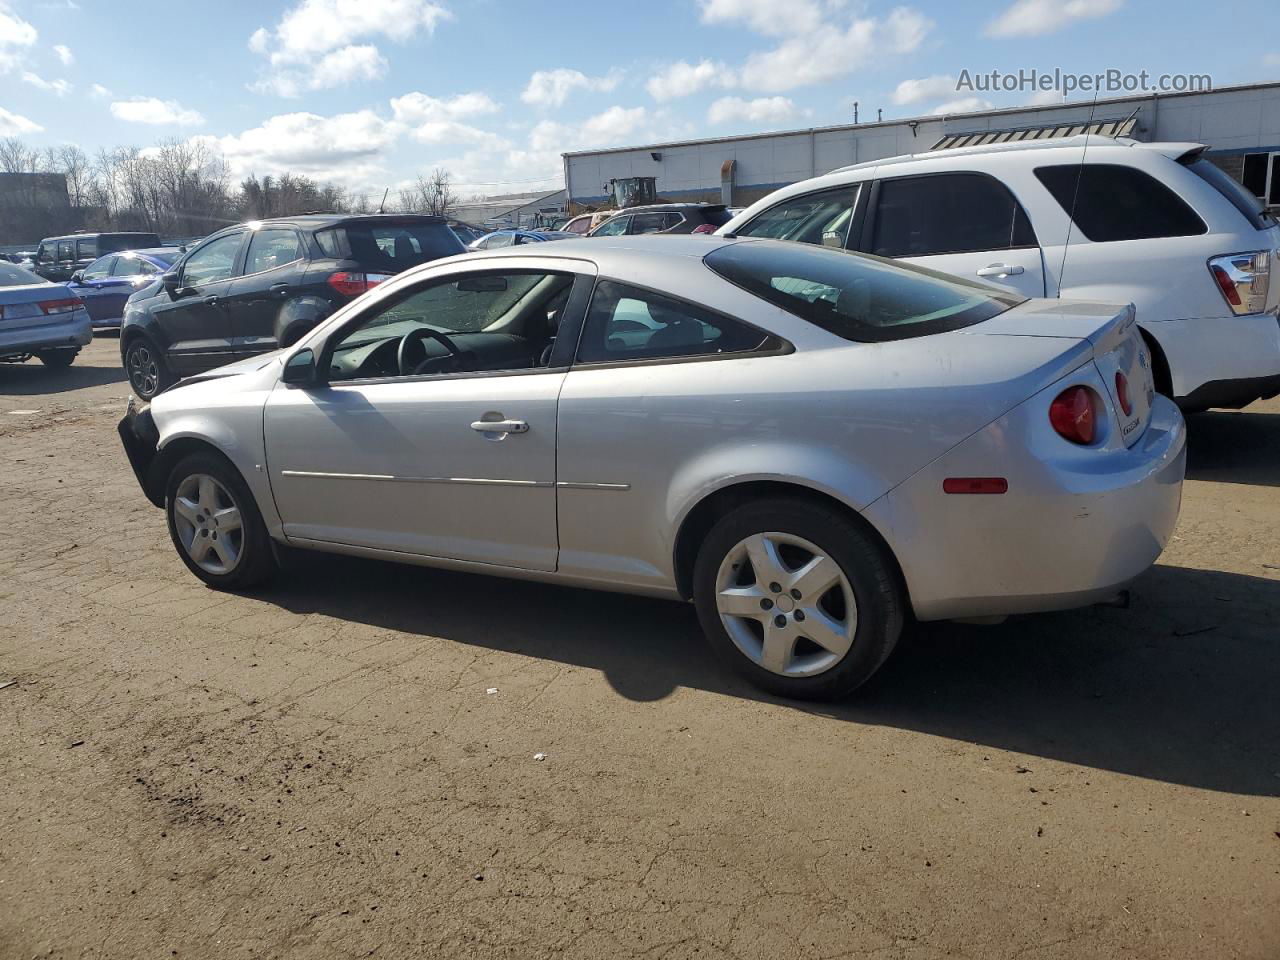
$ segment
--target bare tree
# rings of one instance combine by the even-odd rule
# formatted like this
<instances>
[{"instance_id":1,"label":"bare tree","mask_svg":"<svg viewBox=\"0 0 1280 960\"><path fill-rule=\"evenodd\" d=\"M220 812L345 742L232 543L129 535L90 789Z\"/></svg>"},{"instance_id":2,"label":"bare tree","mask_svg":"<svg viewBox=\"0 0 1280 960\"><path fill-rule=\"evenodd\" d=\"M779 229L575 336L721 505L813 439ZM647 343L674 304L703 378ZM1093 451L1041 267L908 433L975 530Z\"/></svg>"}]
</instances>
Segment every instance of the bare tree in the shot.
<instances>
[{"instance_id":1,"label":"bare tree","mask_svg":"<svg viewBox=\"0 0 1280 960\"><path fill-rule=\"evenodd\" d=\"M453 190L451 174L443 168L437 167L427 176L419 175L415 184L399 191L400 207L407 212L415 212L445 217L450 216L459 201Z\"/></svg>"}]
</instances>

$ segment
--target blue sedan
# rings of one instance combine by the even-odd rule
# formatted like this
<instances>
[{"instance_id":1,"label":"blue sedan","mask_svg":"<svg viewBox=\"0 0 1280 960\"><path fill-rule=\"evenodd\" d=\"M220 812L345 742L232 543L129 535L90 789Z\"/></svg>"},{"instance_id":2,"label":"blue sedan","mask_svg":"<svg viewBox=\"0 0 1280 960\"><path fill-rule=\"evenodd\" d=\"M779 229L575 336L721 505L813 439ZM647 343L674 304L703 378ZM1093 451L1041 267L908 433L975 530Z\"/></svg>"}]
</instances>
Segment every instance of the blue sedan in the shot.
<instances>
[{"instance_id":1,"label":"blue sedan","mask_svg":"<svg viewBox=\"0 0 1280 960\"><path fill-rule=\"evenodd\" d=\"M68 285L84 302L89 314L93 328L120 328L125 303L131 295L169 270L182 254L178 247L123 251L111 253L100 257L70 279Z\"/></svg>"}]
</instances>

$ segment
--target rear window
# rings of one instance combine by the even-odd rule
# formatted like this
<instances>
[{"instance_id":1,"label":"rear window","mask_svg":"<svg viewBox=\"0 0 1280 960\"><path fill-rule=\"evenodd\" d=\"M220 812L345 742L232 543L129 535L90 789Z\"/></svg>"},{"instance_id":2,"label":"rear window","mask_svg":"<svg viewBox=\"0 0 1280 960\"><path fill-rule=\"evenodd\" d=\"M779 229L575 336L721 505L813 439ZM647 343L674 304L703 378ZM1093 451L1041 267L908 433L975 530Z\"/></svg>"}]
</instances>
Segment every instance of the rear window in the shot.
<instances>
[{"instance_id":1,"label":"rear window","mask_svg":"<svg viewBox=\"0 0 1280 960\"><path fill-rule=\"evenodd\" d=\"M1241 213L1255 229L1261 230L1276 225L1276 220L1265 209L1261 201L1242 185L1223 170L1207 159L1200 158L1183 164L1190 170L1215 189Z\"/></svg>"},{"instance_id":2,"label":"rear window","mask_svg":"<svg viewBox=\"0 0 1280 960\"><path fill-rule=\"evenodd\" d=\"M992 288L924 268L892 262L876 257L805 244L767 241L754 241L729 244L709 254L704 261L714 272L751 293L844 339L861 342L900 340L963 328L999 315L1026 298L993 292Z\"/></svg>"},{"instance_id":3,"label":"rear window","mask_svg":"<svg viewBox=\"0 0 1280 960\"><path fill-rule=\"evenodd\" d=\"M97 248L100 255L120 251L160 246L160 238L155 233L133 233L131 234L102 234L97 239Z\"/></svg>"},{"instance_id":4,"label":"rear window","mask_svg":"<svg viewBox=\"0 0 1280 960\"><path fill-rule=\"evenodd\" d=\"M0 287L18 286L45 283L40 277L18 266L0 261Z\"/></svg>"},{"instance_id":5,"label":"rear window","mask_svg":"<svg viewBox=\"0 0 1280 960\"><path fill-rule=\"evenodd\" d=\"M464 252L466 248L454 233L443 223L406 222L402 223L362 223L356 222L318 231L316 239L325 255L337 259L354 259L371 271L397 272L428 261Z\"/></svg>"},{"instance_id":6,"label":"rear window","mask_svg":"<svg viewBox=\"0 0 1280 960\"><path fill-rule=\"evenodd\" d=\"M1208 232L1205 223L1186 202L1173 191L1145 172L1123 165L1086 163L1040 167L1034 171L1037 177L1089 241L1104 242L1198 235Z\"/></svg>"}]
</instances>

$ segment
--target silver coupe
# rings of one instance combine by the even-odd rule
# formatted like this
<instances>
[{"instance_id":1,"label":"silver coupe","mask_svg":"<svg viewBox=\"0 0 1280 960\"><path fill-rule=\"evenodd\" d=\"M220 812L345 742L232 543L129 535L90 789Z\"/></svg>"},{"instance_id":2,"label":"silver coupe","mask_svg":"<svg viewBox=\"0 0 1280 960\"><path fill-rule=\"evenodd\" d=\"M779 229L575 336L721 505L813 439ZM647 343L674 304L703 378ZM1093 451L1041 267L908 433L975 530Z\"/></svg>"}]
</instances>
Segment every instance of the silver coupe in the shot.
<instances>
[{"instance_id":1,"label":"silver coupe","mask_svg":"<svg viewBox=\"0 0 1280 960\"><path fill-rule=\"evenodd\" d=\"M445 259L405 272L346 306L296 345L181 382L125 416L119 432L147 497L166 514L176 552L196 576L218 589L245 589L273 573L277 544L693 601L710 643L751 682L786 697L835 697L863 684L891 653L905 619L989 618L1087 605L1112 598L1156 560L1177 522L1185 462L1185 426L1174 404L1153 392L1150 364L1130 306L1033 299L893 261L797 243L693 235L563 241Z\"/></svg>"}]
</instances>

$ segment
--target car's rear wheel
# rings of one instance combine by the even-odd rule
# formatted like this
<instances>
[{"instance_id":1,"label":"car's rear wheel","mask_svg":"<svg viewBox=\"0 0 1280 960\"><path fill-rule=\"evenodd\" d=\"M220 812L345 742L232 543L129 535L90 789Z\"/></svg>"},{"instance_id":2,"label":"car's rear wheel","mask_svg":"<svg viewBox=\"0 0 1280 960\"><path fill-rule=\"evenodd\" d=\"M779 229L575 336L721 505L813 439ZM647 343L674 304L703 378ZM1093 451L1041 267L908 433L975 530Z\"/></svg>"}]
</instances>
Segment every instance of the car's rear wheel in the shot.
<instances>
[{"instance_id":1,"label":"car's rear wheel","mask_svg":"<svg viewBox=\"0 0 1280 960\"><path fill-rule=\"evenodd\" d=\"M137 336L129 342L125 352L125 370L135 395L144 400L149 400L162 390L173 383L175 378L169 370L160 352L150 340L144 336Z\"/></svg>"},{"instance_id":2,"label":"car's rear wheel","mask_svg":"<svg viewBox=\"0 0 1280 960\"><path fill-rule=\"evenodd\" d=\"M44 365L51 368L67 368L72 364L79 352L77 349L40 350L37 355Z\"/></svg>"},{"instance_id":3,"label":"car's rear wheel","mask_svg":"<svg viewBox=\"0 0 1280 960\"><path fill-rule=\"evenodd\" d=\"M244 589L265 582L275 571L276 565L265 526L252 495L236 469L224 458L215 453L194 453L180 461L170 474L166 489L166 511L171 538L180 556L192 573L211 586L228 590Z\"/></svg>"},{"instance_id":4,"label":"car's rear wheel","mask_svg":"<svg viewBox=\"0 0 1280 960\"><path fill-rule=\"evenodd\" d=\"M701 625L717 652L734 669L757 686L777 695L802 699L831 699L847 695L869 679L891 653L903 626L903 598L892 563L881 545L852 519L837 510L798 500L772 500L742 506L722 518L706 536L693 571L695 600Z\"/></svg>"}]
</instances>

